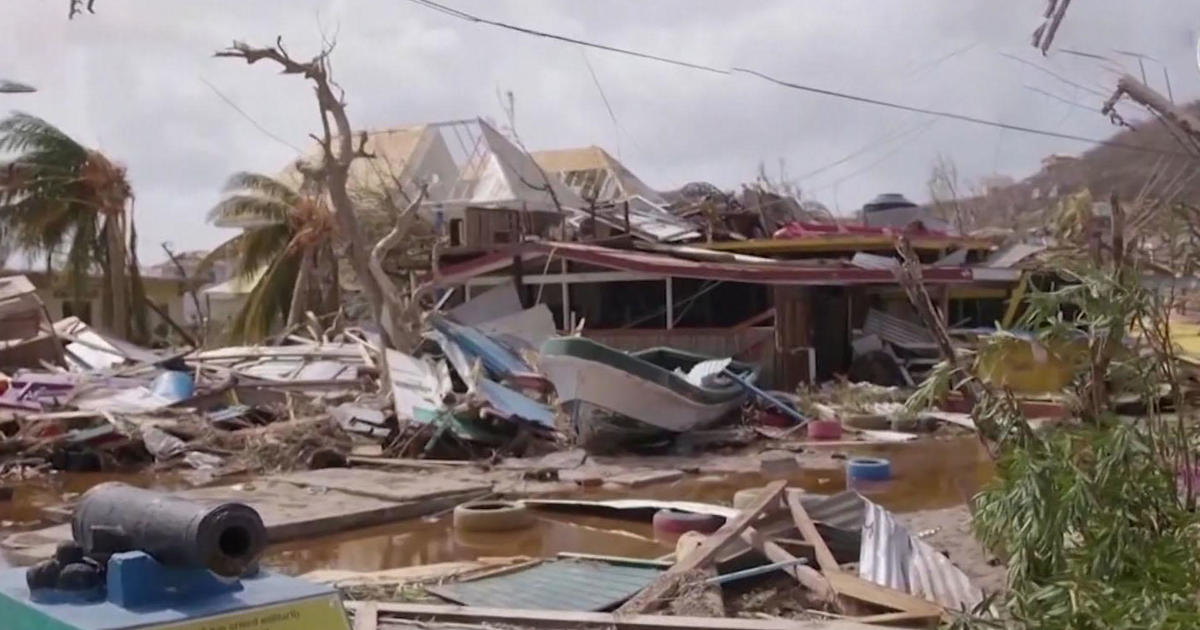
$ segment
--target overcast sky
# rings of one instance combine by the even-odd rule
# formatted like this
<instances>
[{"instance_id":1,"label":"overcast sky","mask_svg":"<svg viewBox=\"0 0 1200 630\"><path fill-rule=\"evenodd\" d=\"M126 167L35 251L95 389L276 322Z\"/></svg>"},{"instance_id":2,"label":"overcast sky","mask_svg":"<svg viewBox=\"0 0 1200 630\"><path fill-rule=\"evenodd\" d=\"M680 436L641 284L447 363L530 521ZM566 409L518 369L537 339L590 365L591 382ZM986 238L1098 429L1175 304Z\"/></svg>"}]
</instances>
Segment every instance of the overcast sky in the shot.
<instances>
[{"instance_id":1,"label":"overcast sky","mask_svg":"<svg viewBox=\"0 0 1200 630\"><path fill-rule=\"evenodd\" d=\"M1018 178L1031 174L1046 153L1079 153L1089 145L945 120L781 88L749 76L707 73L468 23L404 0L97 0L97 14L66 20L67 0L6 0L0 30L0 77L36 85L38 94L0 96L0 110L19 109L42 117L127 165L136 193L142 262L161 261L163 240L178 250L209 248L232 234L204 223L226 176L240 170L279 172L319 125L312 95L304 80L211 54L234 39L266 44L280 34L295 57L311 57L325 36L336 37L335 73L348 95L350 117L355 127L379 128L478 116L502 119L497 93L515 92L517 128L531 150L601 144L654 187L666 189L701 179L728 189L753 178L761 160L776 174L781 160L808 195L846 214L879 192L900 192L917 201L928 197L926 181L939 153L954 161L965 180L1001 173ZM785 0L742 2L698 0L444 0L445 4L497 20L723 68L747 66L798 83L1016 124L1104 138L1115 130L1102 115L1029 89L1095 109L1114 85L1116 73L1103 62L1055 51L1045 59L1028 44L1045 0ZM1200 98L1196 46L1200 9L1197 0L1076 0L1058 34L1055 46L1105 55L1137 74L1137 61L1112 51L1135 50L1167 64L1176 100ZM1161 64L1145 62L1152 85L1165 92ZM1004 54L1034 62L1085 87L1077 88ZM210 83L280 141L267 136L205 83ZM618 122L615 126L599 94L605 93ZM864 148L840 165L806 176Z\"/></svg>"}]
</instances>

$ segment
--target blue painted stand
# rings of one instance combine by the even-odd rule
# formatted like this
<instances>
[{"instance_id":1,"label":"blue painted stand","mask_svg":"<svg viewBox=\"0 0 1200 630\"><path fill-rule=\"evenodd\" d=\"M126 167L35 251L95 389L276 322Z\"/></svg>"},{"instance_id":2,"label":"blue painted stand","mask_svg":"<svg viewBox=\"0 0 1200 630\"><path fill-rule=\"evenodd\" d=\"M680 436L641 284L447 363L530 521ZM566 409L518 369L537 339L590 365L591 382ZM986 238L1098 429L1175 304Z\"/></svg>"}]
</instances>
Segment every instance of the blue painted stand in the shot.
<instances>
[{"instance_id":1,"label":"blue painted stand","mask_svg":"<svg viewBox=\"0 0 1200 630\"><path fill-rule=\"evenodd\" d=\"M123 608L134 608L175 604L181 600L199 600L226 593L237 592L244 588L238 579L223 579L204 569L166 567L145 553L136 551L112 555L108 563L107 580L107 601Z\"/></svg>"},{"instance_id":2,"label":"blue painted stand","mask_svg":"<svg viewBox=\"0 0 1200 630\"><path fill-rule=\"evenodd\" d=\"M89 601L54 596L58 591L47 592L48 597L33 598L26 584L24 568L0 570L0 630L123 630L171 624L327 596L341 615L335 590L328 586L263 571L240 580L224 580L204 570L181 569L164 566L140 551L112 555L108 566L106 595Z\"/></svg>"}]
</instances>

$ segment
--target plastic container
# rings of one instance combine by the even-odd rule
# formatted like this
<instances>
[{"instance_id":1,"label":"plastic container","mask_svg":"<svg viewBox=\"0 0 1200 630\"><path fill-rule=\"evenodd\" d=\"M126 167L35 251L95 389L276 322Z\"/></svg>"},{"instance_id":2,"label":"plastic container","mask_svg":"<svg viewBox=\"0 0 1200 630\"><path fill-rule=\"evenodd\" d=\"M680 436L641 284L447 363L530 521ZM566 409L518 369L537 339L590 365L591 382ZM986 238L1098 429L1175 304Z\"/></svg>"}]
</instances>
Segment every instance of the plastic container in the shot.
<instances>
[{"instance_id":1,"label":"plastic container","mask_svg":"<svg viewBox=\"0 0 1200 630\"><path fill-rule=\"evenodd\" d=\"M817 420L813 419L806 425L808 438L816 440L836 440L841 438L843 434L843 428L839 420Z\"/></svg>"},{"instance_id":2,"label":"plastic container","mask_svg":"<svg viewBox=\"0 0 1200 630\"><path fill-rule=\"evenodd\" d=\"M190 373L186 372L168 370L163 372L156 377L152 384L151 390L155 395L174 402L189 398L194 394L195 385Z\"/></svg>"},{"instance_id":3,"label":"plastic container","mask_svg":"<svg viewBox=\"0 0 1200 630\"><path fill-rule=\"evenodd\" d=\"M892 478L891 465L889 459L862 457L850 459L847 464L847 476L850 480L867 481L886 481Z\"/></svg>"}]
</instances>

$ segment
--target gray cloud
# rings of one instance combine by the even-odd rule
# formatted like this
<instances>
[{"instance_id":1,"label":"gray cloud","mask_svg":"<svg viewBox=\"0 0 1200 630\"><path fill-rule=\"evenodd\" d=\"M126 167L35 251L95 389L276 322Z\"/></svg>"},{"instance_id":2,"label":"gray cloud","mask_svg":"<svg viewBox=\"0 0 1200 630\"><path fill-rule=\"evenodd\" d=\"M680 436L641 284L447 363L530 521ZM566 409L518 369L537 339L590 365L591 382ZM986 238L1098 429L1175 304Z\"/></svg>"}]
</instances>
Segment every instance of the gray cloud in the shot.
<instances>
[{"instance_id":1,"label":"gray cloud","mask_svg":"<svg viewBox=\"0 0 1200 630\"><path fill-rule=\"evenodd\" d=\"M829 164L865 145L879 145L799 184L814 197L847 212L880 191L896 191L923 199L930 166L939 153L953 159L969 180L995 173L1024 177L1050 152L1082 152L1088 145L944 120L925 125L923 116L783 89L745 75L716 75L593 50L585 52L618 119L619 130L610 120L579 47L463 22L404 1L287 0L184 2L100 1L98 14L67 22L64 8L52 2L10 3L0 32L0 76L35 84L38 94L0 97L0 107L34 112L125 163L136 186L142 259L162 259L158 243L169 240L178 249L211 247L230 234L203 221L226 175L237 170L279 171L295 152L260 132L200 81L209 81L259 123L293 145L305 147L318 123L308 85L267 68L210 56L233 39L269 43L279 34L296 56L315 53L323 32L338 39L333 61L357 127L385 127L480 115L500 118L497 91L510 90L516 94L518 130L531 149L602 144L653 185L667 189L695 179L730 187L753 177L760 160L774 170L782 158L793 177ZM1067 133L1103 138L1114 130L1102 116L1025 89L1034 86L1093 108L1103 99L1000 55L1005 52L1033 61L1094 90L1108 92L1116 76L1105 64L1057 52L1044 60L1027 44L1043 1L965 2L950 0L844 0L838 3L779 0L750 3L686 0L580 2L445 0L457 8L533 27L720 67L749 66L795 82ZM1136 61L1112 53L1113 48L1136 50L1168 64L1177 100L1200 97L1200 74L1194 54L1200 6L1190 0L1096 1L1074 4L1055 44L1105 55L1136 72ZM1162 90L1161 67L1146 62L1153 83Z\"/></svg>"}]
</instances>

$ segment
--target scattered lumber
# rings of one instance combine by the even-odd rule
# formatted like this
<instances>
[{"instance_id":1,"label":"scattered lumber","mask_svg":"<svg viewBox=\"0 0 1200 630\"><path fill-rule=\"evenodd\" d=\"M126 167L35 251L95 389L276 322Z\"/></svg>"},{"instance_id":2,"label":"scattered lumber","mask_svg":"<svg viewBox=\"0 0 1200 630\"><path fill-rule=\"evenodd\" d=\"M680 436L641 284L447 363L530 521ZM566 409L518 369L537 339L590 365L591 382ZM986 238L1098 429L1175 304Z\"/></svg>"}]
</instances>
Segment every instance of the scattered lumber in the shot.
<instances>
[{"instance_id":1,"label":"scattered lumber","mask_svg":"<svg viewBox=\"0 0 1200 630\"><path fill-rule=\"evenodd\" d=\"M369 604L374 604L377 614L406 619L419 619L432 622L493 623L537 627L570 628L589 626L614 628L620 630L878 630L878 626L866 625L852 620L834 619L815 621L795 621L775 619L722 618L583 612L515 609L379 602L346 601L346 608L355 611Z\"/></svg>"},{"instance_id":2,"label":"scattered lumber","mask_svg":"<svg viewBox=\"0 0 1200 630\"><path fill-rule=\"evenodd\" d=\"M753 503L735 518L729 520L689 554L638 594L621 606L617 612L621 614L635 614L643 612L655 606L660 600L668 598L676 592L681 584L681 578L711 563L720 549L743 531L762 513L769 507L775 504L786 488L786 481L779 480L768 484Z\"/></svg>"},{"instance_id":3,"label":"scattered lumber","mask_svg":"<svg viewBox=\"0 0 1200 630\"><path fill-rule=\"evenodd\" d=\"M839 596L894 610L905 616L903 620L935 625L939 622L943 614L941 607L924 599L877 584L843 571L819 533L815 524L807 513L800 499L801 493L797 491L788 491L786 501L798 529L805 541L813 546L817 561L825 578ZM887 622L893 617L886 617Z\"/></svg>"}]
</instances>

